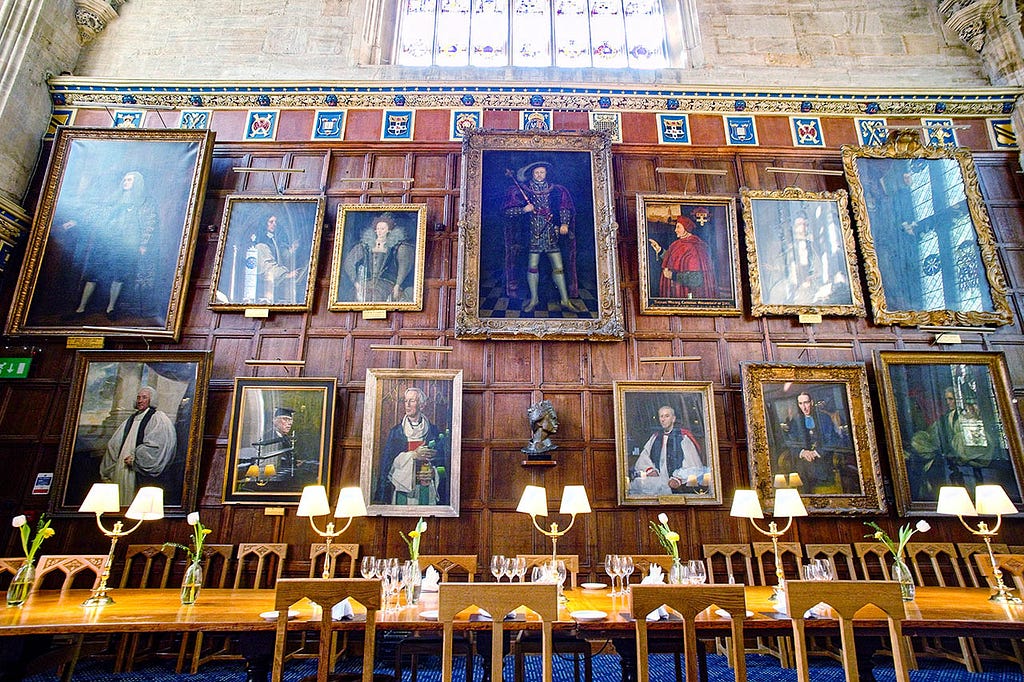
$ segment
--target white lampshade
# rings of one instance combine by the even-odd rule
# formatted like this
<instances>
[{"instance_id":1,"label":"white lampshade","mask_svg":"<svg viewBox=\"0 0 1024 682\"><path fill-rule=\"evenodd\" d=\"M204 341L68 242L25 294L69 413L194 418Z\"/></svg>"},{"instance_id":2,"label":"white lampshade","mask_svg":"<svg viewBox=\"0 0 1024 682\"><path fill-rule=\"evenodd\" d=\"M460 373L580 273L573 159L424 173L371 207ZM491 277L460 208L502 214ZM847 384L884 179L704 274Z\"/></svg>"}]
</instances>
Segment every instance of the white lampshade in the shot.
<instances>
[{"instance_id":1,"label":"white lampshade","mask_svg":"<svg viewBox=\"0 0 1024 682\"><path fill-rule=\"evenodd\" d=\"M116 512L120 511L119 492L119 488L118 484L110 483L96 483L93 484L79 510L81 512L87 512L100 514Z\"/></svg>"},{"instance_id":2,"label":"white lampshade","mask_svg":"<svg viewBox=\"0 0 1024 682\"><path fill-rule=\"evenodd\" d=\"M976 486L975 497L977 512L982 515L1007 515L1017 513L1017 509L1000 484L984 484Z\"/></svg>"},{"instance_id":3,"label":"white lampshade","mask_svg":"<svg viewBox=\"0 0 1024 682\"><path fill-rule=\"evenodd\" d=\"M587 513L591 513L591 508L585 487L582 485L566 485L564 488L560 508L560 513L573 515Z\"/></svg>"},{"instance_id":4,"label":"white lampshade","mask_svg":"<svg viewBox=\"0 0 1024 682\"><path fill-rule=\"evenodd\" d=\"M343 517L348 518L359 517L363 517L367 515L367 511L364 499L360 487L346 487L340 491L334 516L339 518Z\"/></svg>"},{"instance_id":5,"label":"white lampshade","mask_svg":"<svg viewBox=\"0 0 1024 682\"><path fill-rule=\"evenodd\" d=\"M736 489L730 515L736 517L756 519L764 519L763 512L755 490L747 489Z\"/></svg>"},{"instance_id":6,"label":"white lampshade","mask_svg":"<svg viewBox=\"0 0 1024 682\"><path fill-rule=\"evenodd\" d=\"M780 517L802 517L807 516L807 512L798 491L793 488L784 488L776 490L773 511L773 516Z\"/></svg>"},{"instance_id":7,"label":"white lampshade","mask_svg":"<svg viewBox=\"0 0 1024 682\"><path fill-rule=\"evenodd\" d=\"M539 486L527 485L524 489L516 511L529 514L532 516L547 516L547 500L545 488Z\"/></svg>"},{"instance_id":8,"label":"white lampshade","mask_svg":"<svg viewBox=\"0 0 1024 682\"><path fill-rule=\"evenodd\" d=\"M939 492L936 510L938 514L976 517L978 513L965 487L959 486L941 486Z\"/></svg>"},{"instance_id":9,"label":"white lampshade","mask_svg":"<svg viewBox=\"0 0 1024 682\"><path fill-rule=\"evenodd\" d=\"M155 520L164 518L163 489L155 486L147 486L139 489L124 517L135 520Z\"/></svg>"},{"instance_id":10,"label":"white lampshade","mask_svg":"<svg viewBox=\"0 0 1024 682\"><path fill-rule=\"evenodd\" d=\"M296 515L300 517L311 517L324 516L330 514L330 505L328 500L326 488L321 485L310 485L304 487L300 499Z\"/></svg>"}]
</instances>

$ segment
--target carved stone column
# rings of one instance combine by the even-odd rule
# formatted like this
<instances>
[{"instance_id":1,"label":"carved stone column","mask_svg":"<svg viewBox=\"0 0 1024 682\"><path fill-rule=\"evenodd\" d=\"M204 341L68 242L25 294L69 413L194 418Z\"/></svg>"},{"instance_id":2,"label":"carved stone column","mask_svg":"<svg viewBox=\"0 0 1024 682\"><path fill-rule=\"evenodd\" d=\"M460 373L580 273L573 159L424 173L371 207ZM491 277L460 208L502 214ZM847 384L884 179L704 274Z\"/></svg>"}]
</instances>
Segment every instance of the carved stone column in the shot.
<instances>
[{"instance_id":1,"label":"carved stone column","mask_svg":"<svg viewBox=\"0 0 1024 682\"><path fill-rule=\"evenodd\" d=\"M88 44L97 35L104 30L109 23L118 17L117 10L128 0L75 0L75 17L79 33L79 42L83 45Z\"/></svg>"},{"instance_id":2,"label":"carved stone column","mask_svg":"<svg viewBox=\"0 0 1024 682\"><path fill-rule=\"evenodd\" d=\"M968 45L977 51L982 58L984 67L993 85L1014 86L1024 86L1024 36L1021 29L1021 13L1017 0L939 0L938 10L946 27L954 31ZM1024 105L1018 97L1012 116L1013 125L1019 143L1024 143Z\"/></svg>"}]
</instances>

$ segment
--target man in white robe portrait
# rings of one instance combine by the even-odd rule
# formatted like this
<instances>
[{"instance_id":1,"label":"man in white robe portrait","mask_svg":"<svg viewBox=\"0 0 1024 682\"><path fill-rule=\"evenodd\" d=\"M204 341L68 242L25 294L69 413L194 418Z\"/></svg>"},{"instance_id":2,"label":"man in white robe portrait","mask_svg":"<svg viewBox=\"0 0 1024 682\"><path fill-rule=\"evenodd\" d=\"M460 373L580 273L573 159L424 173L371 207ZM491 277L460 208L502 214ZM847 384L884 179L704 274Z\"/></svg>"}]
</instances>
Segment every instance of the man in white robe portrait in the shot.
<instances>
[{"instance_id":1,"label":"man in white robe portrait","mask_svg":"<svg viewBox=\"0 0 1024 682\"><path fill-rule=\"evenodd\" d=\"M109 441L100 468L102 482L119 484L121 506L129 505L134 498L137 488L137 476L155 478L161 475L173 459L176 451L177 439L174 425L165 413L156 409L151 403L156 392L150 386L139 388L135 404L135 412L120 424Z\"/></svg>"}]
</instances>

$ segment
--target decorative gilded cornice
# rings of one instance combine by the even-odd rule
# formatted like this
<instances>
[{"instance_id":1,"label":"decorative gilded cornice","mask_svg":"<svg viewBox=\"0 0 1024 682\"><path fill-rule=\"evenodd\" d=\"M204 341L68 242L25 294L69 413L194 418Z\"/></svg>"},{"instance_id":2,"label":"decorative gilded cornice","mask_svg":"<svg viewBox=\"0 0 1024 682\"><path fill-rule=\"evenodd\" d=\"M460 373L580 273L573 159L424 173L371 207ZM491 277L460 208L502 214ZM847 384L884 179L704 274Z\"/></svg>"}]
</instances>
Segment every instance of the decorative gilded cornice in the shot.
<instances>
[{"instance_id":1,"label":"decorative gilded cornice","mask_svg":"<svg viewBox=\"0 0 1024 682\"><path fill-rule=\"evenodd\" d=\"M727 88L699 89L665 87L651 88L595 85L574 87L485 84L349 83L286 83L282 82L220 83L150 83L74 77L55 77L49 83L54 106L141 105L181 109L202 107L216 109L283 108L374 108L455 109L467 107L510 110L541 109L565 111L678 111L682 113L731 113L922 116L940 112L947 116L977 117L1007 115L1023 90L1011 88L989 88L966 91L929 91L867 90L844 92L731 89Z\"/></svg>"},{"instance_id":2,"label":"decorative gilded cornice","mask_svg":"<svg viewBox=\"0 0 1024 682\"><path fill-rule=\"evenodd\" d=\"M109 23L118 17L118 9L128 0L75 0L75 18L78 29L80 44L85 45L92 41L96 36L106 28Z\"/></svg>"},{"instance_id":3,"label":"decorative gilded cornice","mask_svg":"<svg viewBox=\"0 0 1024 682\"><path fill-rule=\"evenodd\" d=\"M14 247L28 232L31 225L31 219L23 208L0 196L0 240Z\"/></svg>"}]
</instances>

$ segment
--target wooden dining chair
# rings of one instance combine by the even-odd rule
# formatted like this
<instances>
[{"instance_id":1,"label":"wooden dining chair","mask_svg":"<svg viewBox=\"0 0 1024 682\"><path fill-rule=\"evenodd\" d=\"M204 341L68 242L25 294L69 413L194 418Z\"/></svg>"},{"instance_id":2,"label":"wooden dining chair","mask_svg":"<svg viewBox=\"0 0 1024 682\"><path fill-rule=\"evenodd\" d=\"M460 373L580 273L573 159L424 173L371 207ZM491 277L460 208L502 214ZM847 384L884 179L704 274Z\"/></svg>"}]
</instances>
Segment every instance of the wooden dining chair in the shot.
<instances>
[{"instance_id":1,"label":"wooden dining chair","mask_svg":"<svg viewBox=\"0 0 1024 682\"><path fill-rule=\"evenodd\" d=\"M208 543L203 546L201 563L203 574L203 585L207 588L224 589L231 575L231 562L233 557L235 546L230 544L212 544ZM183 674L186 665L190 658L190 652L194 647L189 644L193 639L193 633L182 632L177 661L175 669L177 674ZM198 638L201 633L195 633L194 637Z\"/></svg>"},{"instance_id":2,"label":"wooden dining chair","mask_svg":"<svg viewBox=\"0 0 1024 682\"><path fill-rule=\"evenodd\" d=\"M579 570L579 555L571 554L573 555L556 555L558 560L564 561L568 578L572 589L576 589ZM543 565L550 562L552 555L537 555L517 554L516 558L525 558L527 563L526 570L526 576L529 576L533 567Z\"/></svg>"},{"instance_id":3,"label":"wooden dining chair","mask_svg":"<svg viewBox=\"0 0 1024 682\"><path fill-rule=\"evenodd\" d=\"M758 569L759 585L776 585L775 577L776 569L773 542L753 542L752 547L754 556ZM803 549L799 542L778 542L779 557L783 565L783 573L788 578L798 579L800 575L799 567L803 556Z\"/></svg>"},{"instance_id":4,"label":"wooden dining chair","mask_svg":"<svg viewBox=\"0 0 1024 682\"><path fill-rule=\"evenodd\" d=\"M467 582L474 582L475 575L478 569L478 555L425 555L421 554L418 558L419 566L422 572L431 566L441 573L440 582L449 582L449 575L453 570L456 574L465 573Z\"/></svg>"},{"instance_id":5,"label":"wooden dining chair","mask_svg":"<svg viewBox=\"0 0 1024 682\"><path fill-rule=\"evenodd\" d=\"M553 636L554 653L561 655L572 655L575 682L581 682L581 661L582 663L582 681L592 682L593 652L589 641L572 633L558 633ZM540 654L540 641L531 633L525 631L518 634L513 648L517 672L525 669L524 655ZM576 589L579 566L579 556L574 555L557 555L557 559L565 562L567 578L572 588ZM526 576L529 576L533 567L549 563L551 559L550 555L520 555L516 558L527 558ZM521 679L521 674L517 674L517 679Z\"/></svg>"},{"instance_id":6,"label":"wooden dining chair","mask_svg":"<svg viewBox=\"0 0 1024 682\"><path fill-rule=\"evenodd\" d=\"M540 652L542 657L542 682L552 682L553 645L552 632L552 623L558 619L558 595L557 586L553 584L519 583L512 584L484 583L443 583L439 586L438 619L443 625L442 662L442 682L452 682L454 646L454 623L457 616L473 606L492 614L490 665L490 679L494 682L503 681L504 637L504 615L523 607L535 613L541 620Z\"/></svg>"},{"instance_id":7,"label":"wooden dining chair","mask_svg":"<svg viewBox=\"0 0 1024 682\"><path fill-rule=\"evenodd\" d=\"M912 542L906 544L906 551L918 586L925 585L963 587L967 586L960 568L956 550L952 542ZM980 664L973 639L966 636L956 637L956 644L947 643L938 638L924 638L912 637L911 641L918 645L915 652L929 656L950 660L961 664L970 673L980 672Z\"/></svg>"},{"instance_id":8,"label":"wooden dining chair","mask_svg":"<svg viewBox=\"0 0 1024 682\"><path fill-rule=\"evenodd\" d=\"M976 562L975 556L980 555L991 566L988 554L988 549L984 542L962 542L956 544L957 551L962 561L968 578L973 587L982 587L986 586L985 575L975 570L975 566L982 566L981 562ZM994 554L1005 554L1009 553L1008 545L1002 543L992 543L992 550Z\"/></svg>"},{"instance_id":9,"label":"wooden dining chair","mask_svg":"<svg viewBox=\"0 0 1024 682\"><path fill-rule=\"evenodd\" d=\"M415 632L400 641L395 648L394 675L396 679L401 680L403 675L403 660L408 657L410 664L410 682L414 682L418 679L419 659L420 655L435 655L442 643L442 638L432 633ZM432 566L441 573L441 582L450 582L449 574L465 578L465 582L473 583L477 567L478 555L419 555L418 564L423 571ZM471 636L464 636L460 633L453 638L454 656L464 656L466 660L466 682L472 682L474 663L474 645Z\"/></svg>"},{"instance_id":10,"label":"wooden dining chair","mask_svg":"<svg viewBox=\"0 0 1024 682\"><path fill-rule=\"evenodd\" d=\"M155 544L132 544L127 547L118 588L166 588L169 582L174 556L177 550L173 545ZM114 673L131 671L136 661L141 658L155 654L152 643L156 638L153 633L130 632L121 636L117 644L114 667ZM145 635L150 641L150 647L140 651L140 643Z\"/></svg>"},{"instance_id":11,"label":"wooden dining chair","mask_svg":"<svg viewBox=\"0 0 1024 682\"><path fill-rule=\"evenodd\" d=\"M804 545L804 551L807 559L825 558L830 560L836 572L835 579L846 580L854 580L858 579L855 568L854 555L851 545L847 543L809 543Z\"/></svg>"},{"instance_id":12,"label":"wooden dining chair","mask_svg":"<svg viewBox=\"0 0 1024 682\"><path fill-rule=\"evenodd\" d=\"M359 559L359 543L332 543L330 550L331 564L331 577L342 577L355 578ZM321 577L323 568L321 558L324 558L327 551L327 543L313 543L310 547L309 559L310 558L309 578ZM341 560L347 557L347 570L341 567L346 563ZM339 571L342 575L338 575Z\"/></svg>"},{"instance_id":13,"label":"wooden dining chair","mask_svg":"<svg viewBox=\"0 0 1024 682\"><path fill-rule=\"evenodd\" d=\"M993 553L993 557L1001 573L1004 584L1009 587L1018 591L1018 597L1024 594L1024 554ZM983 554L978 553L973 556L979 573L983 578L983 583L994 589L997 585L991 560L987 552Z\"/></svg>"},{"instance_id":14,"label":"wooden dining chair","mask_svg":"<svg viewBox=\"0 0 1024 682\"><path fill-rule=\"evenodd\" d=\"M12 557L10 558L0 558L0 590L5 590L9 587L10 581L7 577L8 573L12 579L25 561L24 557Z\"/></svg>"},{"instance_id":15,"label":"wooden dining chair","mask_svg":"<svg viewBox=\"0 0 1024 682\"><path fill-rule=\"evenodd\" d=\"M853 543L854 551L858 559L861 569L861 575L864 580L883 580L887 581L891 579L889 565L892 560L888 549L881 543L874 541Z\"/></svg>"},{"instance_id":16,"label":"wooden dining chair","mask_svg":"<svg viewBox=\"0 0 1024 682\"><path fill-rule=\"evenodd\" d=\"M278 612L275 631L274 659L272 669L272 682L282 682L287 646L287 628L289 608L302 599L307 599L320 607L318 664L316 682L349 679L345 676L332 675L333 661L332 647L333 629L332 608L338 603L346 599L358 602L366 609L362 672L358 677L363 682L373 682L376 626L377 613L381 607L381 581L377 580L347 578L319 579L300 578L296 579L279 579L275 585L275 608Z\"/></svg>"},{"instance_id":17,"label":"wooden dining chair","mask_svg":"<svg viewBox=\"0 0 1024 682\"><path fill-rule=\"evenodd\" d=\"M652 565L658 565L663 571L666 577L673 564L673 558L667 554L647 555L636 554L630 555L633 561L634 573L641 578L649 572Z\"/></svg>"},{"instance_id":18,"label":"wooden dining chair","mask_svg":"<svg viewBox=\"0 0 1024 682\"><path fill-rule=\"evenodd\" d=\"M902 639L902 621L907 617L898 582L824 581L788 580L786 587L786 606L792 623L798 682L810 682L811 678L808 661L805 625L805 613L821 603L831 607L839 620L843 667L846 680L859 680L854 636L853 619L856 613L866 606L873 605L882 610L886 617L892 646L894 666L897 682L910 682Z\"/></svg>"},{"instance_id":19,"label":"wooden dining chair","mask_svg":"<svg viewBox=\"0 0 1024 682\"><path fill-rule=\"evenodd\" d=\"M751 585L756 584L752 564L752 551L749 544L741 543L702 544L702 550L707 566L708 580L709 584L744 584ZM743 570L737 573L737 567Z\"/></svg>"},{"instance_id":20,"label":"wooden dining chair","mask_svg":"<svg viewBox=\"0 0 1024 682\"><path fill-rule=\"evenodd\" d=\"M1004 585L1017 591L1017 598L1024 594L1024 554L995 553L990 557L983 543L961 543L981 545L982 551L972 553L973 562L977 567L981 585L995 589L997 585L992 564L993 557L1001 573ZM979 663L985 660L998 660L1014 662L1024 673L1024 644L1017 639L1005 638L996 639L977 636L974 640ZM1002 543L993 543L994 549Z\"/></svg>"},{"instance_id":21,"label":"wooden dining chair","mask_svg":"<svg viewBox=\"0 0 1024 682\"><path fill-rule=\"evenodd\" d=\"M728 612L731 617L731 634L733 642L743 642L743 622L746 616L746 603L743 585L637 585L632 587L631 614L635 622L637 658L637 682L649 682L648 614L664 606L676 611L682 618L683 629L682 638L685 666L685 681L690 682L699 682L698 653L695 620L697 615L713 606ZM745 654L742 646L732 646L730 650L730 663L734 670L736 682L746 680Z\"/></svg>"},{"instance_id":22,"label":"wooden dining chair","mask_svg":"<svg viewBox=\"0 0 1024 682\"><path fill-rule=\"evenodd\" d=\"M33 590L40 590L52 582L46 578L52 574L59 573L63 575L59 588L62 593L72 589L82 576L91 574L91 590L98 586L107 561L107 555L44 555L38 560ZM79 634L61 638L55 638L54 647L44 656L51 666L56 663L61 681L66 682L72 679L75 668L83 650L84 635Z\"/></svg>"},{"instance_id":23,"label":"wooden dining chair","mask_svg":"<svg viewBox=\"0 0 1024 682\"><path fill-rule=\"evenodd\" d=\"M238 543L233 584L234 589L257 589L274 587L282 574L288 547L287 543ZM191 669L191 674L195 675L201 665L214 660L242 660L242 656L233 650L230 636L221 637L222 643L203 654L204 631L197 631L194 638ZM247 581L251 576L252 582Z\"/></svg>"}]
</instances>

